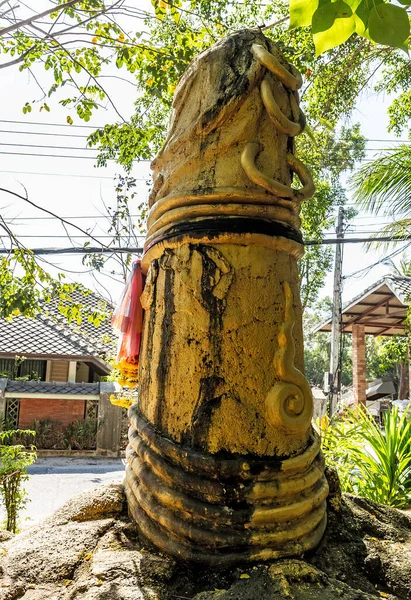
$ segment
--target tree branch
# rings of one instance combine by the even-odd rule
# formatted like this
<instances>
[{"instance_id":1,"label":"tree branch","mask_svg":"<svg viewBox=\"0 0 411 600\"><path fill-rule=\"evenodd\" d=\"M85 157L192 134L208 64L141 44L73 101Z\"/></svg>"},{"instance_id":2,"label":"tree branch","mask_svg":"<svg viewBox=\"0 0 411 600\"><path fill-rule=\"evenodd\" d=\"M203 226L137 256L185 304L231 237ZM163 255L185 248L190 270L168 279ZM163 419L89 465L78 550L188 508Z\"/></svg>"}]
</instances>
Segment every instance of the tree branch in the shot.
<instances>
[{"instance_id":1,"label":"tree branch","mask_svg":"<svg viewBox=\"0 0 411 600\"><path fill-rule=\"evenodd\" d=\"M55 35L49 34L38 27L31 22L30 27L36 29L46 37L50 38L55 41L60 48L73 62L73 63L78 65L82 70L86 72L89 76L102 91L116 113L123 123L127 123L123 117L119 112L117 108L106 91L94 75L82 64L76 59L64 45L62 45Z\"/></svg>"},{"instance_id":2,"label":"tree branch","mask_svg":"<svg viewBox=\"0 0 411 600\"><path fill-rule=\"evenodd\" d=\"M85 235L105 248L109 247L102 243L99 239L94 237L88 232L80 227L61 217L49 210L44 208L30 200L29 200L27 191L23 184L21 184L26 193L25 197L17 193L10 190L4 188L0 188L0 191L11 194L20 199L26 202L31 205L37 209L42 211L52 216L57 219L63 224L65 224L76 229Z\"/></svg>"},{"instance_id":3,"label":"tree branch","mask_svg":"<svg viewBox=\"0 0 411 600\"><path fill-rule=\"evenodd\" d=\"M24 20L9 26L0 30L0 37L2 37L9 32L14 31L26 25L31 23L36 20L40 19L54 12L66 9L76 4L80 3L81 0L70 0L65 3L58 6L54 6L50 9L34 15Z\"/></svg>"},{"instance_id":4,"label":"tree branch","mask_svg":"<svg viewBox=\"0 0 411 600\"><path fill-rule=\"evenodd\" d=\"M30 48L30 49L26 51L18 57L15 59L5 63L1 64L0 65L0 69L3 69L19 63L23 61L27 55L31 53L32 52L32 48Z\"/></svg>"}]
</instances>

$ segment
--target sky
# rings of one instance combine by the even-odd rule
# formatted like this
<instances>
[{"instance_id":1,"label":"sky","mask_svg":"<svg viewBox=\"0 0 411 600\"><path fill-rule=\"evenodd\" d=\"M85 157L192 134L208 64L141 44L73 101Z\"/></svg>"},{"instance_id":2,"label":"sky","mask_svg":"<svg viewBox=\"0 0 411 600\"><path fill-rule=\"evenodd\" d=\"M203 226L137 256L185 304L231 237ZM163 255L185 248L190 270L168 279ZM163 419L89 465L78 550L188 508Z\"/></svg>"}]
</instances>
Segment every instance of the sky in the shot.
<instances>
[{"instance_id":1,"label":"sky","mask_svg":"<svg viewBox=\"0 0 411 600\"><path fill-rule=\"evenodd\" d=\"M99 126L119 119L111 107L97 111L89 125L79 120L72 111L57 104L56 98L49 101L51 112L39 112L37 107L29 114L23 114L22 107L27 100L40 99L43 95L39 86L50 80L41 66L34 69L35 78L27 71L19 72L17 68L9 68L2 71L2 88L6 93L0 94L0 187L25 195L24 185L30 200L88 230L95 236L108 242L104 204L111 207L114 199L114 176L122 171L113 161L105 168L95 167L96 150L86 148L86 136ZM4 192L0 192L0 210L13 230L27 247L67 247L71 245L82 246L86 240L83 234L70 228L71 241L59 221ZM345 244L343 271L344 278L343 301L347 302L391 270L389 265L380 265L367 272L361 272L354 277L350 275L374 263L395 248L366 252L361 244ZM367 158L371 158L377 149L386 148L390 143L374 141L396 139L387 130L387 108L391 99L368 93L362 96L352 117L352 122L360 122L362 132L369 141L367 145ZM52 272L65 268L67 279L81 282L114 301L119 297L123 285L122 280L109 272L106 276L95 278L95 274L81 264L81 256L58 255L46 258L55 266L45 265ZM136 89L129 83L117 81L115 86L110 86L113 102L126 121L132 115ZM137 207L147 196L151 175L148 161L134 164L132 175L137 178L137 192L132 213L138 215ZM366 235L377 230L379 225L389 221L388 217L375 218L360 212L351 225L346 235ZM330 295L332 290L332 274L328 274L322 295ZM74 118L74 127L66 124L67 114Z\"/></svg>"}]
</instances>

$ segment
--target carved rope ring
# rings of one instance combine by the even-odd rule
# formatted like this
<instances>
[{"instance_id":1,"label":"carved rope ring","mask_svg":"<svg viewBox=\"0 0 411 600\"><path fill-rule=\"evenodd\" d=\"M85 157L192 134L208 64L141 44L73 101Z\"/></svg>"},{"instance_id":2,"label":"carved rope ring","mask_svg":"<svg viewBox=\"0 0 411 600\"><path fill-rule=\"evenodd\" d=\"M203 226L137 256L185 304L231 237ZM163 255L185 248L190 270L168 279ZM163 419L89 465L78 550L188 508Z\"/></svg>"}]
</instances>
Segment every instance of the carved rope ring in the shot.
<instances>
[{"instance_id":1,"label":"carved rope ring","mask_svg":"<svg viewBox=\"0 0 411 600\"><path fill-rule=\"evenodd\" d=\"M241 156L241 163L247 175L253 183L262 187L272 194L284 198L292 200L303 200L312 197L315 187L311 176L307 168L292 153L287 153L287 163L290 168L299 178L304 186L300 189L294 189L289 186L285 185L261 172L255 165L255 161L257 154L261 151L262 147L258 142L249 142L246 146Z\"/></svg>"},{"instance_id":2,"label":"carved rope ring","mask_svg":"<svg viewBox=\"0 0 411 600\"><path fill-rule=\"evenodd\" d=\"M290 73L278 60L275 56L260 44L253 44L251 48L256 59L272 73L276 75L283 85L294 92L302 86L302 79L301 75L297 70L293 68L294 74Z\"/></svg>"},{"instance_id":3,"label":"carved rope ring","mask_svg":"<svg viewBox=\"0 0 411 600\"><path fill-rule=\"evenodd\" d=\"M280 132L292 137L299 135L303 130L303 117L299 116L299 122L293 122L284 115L274 98L269 81L265 79L261 83L260 89L262 101L268 114L276 127ZM294 96L291 97L294 98L294 102L296 103ZM301 116L301 111L299 111L299 112Z\"/></svg>"}]
</instances>

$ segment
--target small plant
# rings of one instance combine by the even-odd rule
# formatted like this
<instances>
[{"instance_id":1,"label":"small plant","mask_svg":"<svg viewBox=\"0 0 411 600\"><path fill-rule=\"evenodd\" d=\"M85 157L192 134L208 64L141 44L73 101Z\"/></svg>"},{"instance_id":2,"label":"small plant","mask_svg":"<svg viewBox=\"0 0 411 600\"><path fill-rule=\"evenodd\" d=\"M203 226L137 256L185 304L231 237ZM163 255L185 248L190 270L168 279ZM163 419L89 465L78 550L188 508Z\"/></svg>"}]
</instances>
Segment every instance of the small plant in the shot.
<instances>
[{"instance_id":1,"label":"small plant","mask_svg":"<svg viewBox=\"0 0 411 600\"><path fill-rule=\"evenodd\" d=\"M0 495L6 510L6 529L16 534L19 514L27 502L27 493L22 487L22 483L28 479L27 467L34 463L37 457L34 446L27 449L21 444L12 443L14 438L19 437L23 437L34 436L34 432L27 430L7 430L0 433Z\"/></svg>"},{"instance_id":2,"label":"small plant","mask_svg":"<svg viewBox=\"0 0 411 600\"><path fill-rule=\"evenodd\" d=\"M30 428L35 432L35 439L36 447L40 449L64 449L64 440L62 424L58 421L53 421L49 417L41 420L35 420Z\"/></svg>"},{"instance_id":3,"label":"small plant","mask_svg":"<svg viewBox=\"0 0 411 600\"><path fill-rule=\"evenodd\" d=\"M400 415L396 407L384 415L384 426L382 430L367 410L360 408L355 411L348 411L345 416L333 422L323 419L320 423L323 451L327 462L336 468L339 474L342 489L365 497L376 502L403 509L411 505L411 421L409 412Z\"/></svg>"},{"instance_id":4,"label":"small plant","mask_svg":"<svg viewBox=\"0 0 411 600\"><path fill-rule=\"evenodd\" d=\"M65 448L75 450L96 449L96 436L98 428L98 424L96 419L87 419L83 420L79 420L71 423L63 430Z\"/></svg>"}]
</instances>

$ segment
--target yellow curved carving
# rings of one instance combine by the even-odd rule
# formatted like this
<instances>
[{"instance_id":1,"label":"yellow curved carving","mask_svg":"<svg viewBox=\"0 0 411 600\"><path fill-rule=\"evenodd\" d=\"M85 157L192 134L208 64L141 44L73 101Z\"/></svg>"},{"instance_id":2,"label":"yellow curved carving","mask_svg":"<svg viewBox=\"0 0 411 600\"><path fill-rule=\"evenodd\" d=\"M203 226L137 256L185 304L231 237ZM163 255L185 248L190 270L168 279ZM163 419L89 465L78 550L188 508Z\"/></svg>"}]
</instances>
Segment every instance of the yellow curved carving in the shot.
<instances>
[{"instance_id":1,"label":"yellow curved carving","mask_svg":"<svg viewBox=\"0 0 411 600\"><path fill-rule=\"evenodd\" d=\"M241 204L234 203L226 204L213 204L209 203L196 206L185 206L167 211L167 213L151 224L148 234L148 238L163 228L185 222L189 219L200 217L217 217L221 215L233 217L254 217L267 218L284 223L298 230L302 222L299 217L286 208L273 205Z\"/></svg>"},{"instance_id":2,"label":"yellow curved carving","mask_svg":"<svg viewBox=\"0 0 411 600\"><path fill-rule=\"evenodd\" d=\"M300 205L296 202L285 201L280 198L274 198L259 187L253 188L249 188L221 188L213 191L207 190L207 194L185 194L169 195L162 198L155 203L151 208L148 215L148 228L163 215L172 210L179 208L212 204L229 204L234 203L244 205L279 206L284 208L293 215L298 215Z\"/></svg>"},{"instance_id":3,"label":"yellow curved carving","mask_svg":"<svg viewBox=\"0 0 411 600\"><path fill-rule=\"evenodd\" d=\"M295 91L302 86L302 78L300 73L293 67L294 74L291 73L275 58L276 57L260 44L252 44L252 51L256 59L268 69L271 73L275 74L284 85L291 90Z\"/></svg>"},{"instance_id":4,"label":"yellow curved carving","mask_svg":"<svg viewBox=\"0 0 411 600\"><path fill-rule=\"evenodd\" d=\"M255 163L256 156L261 150L260 144L255 142L251 142L246 145L241 157L241 163L247 175L255 184L260 186L275 195L292 200L303 200L313 196L315 188L314 184L308 169L292 154L287 152L287 163L292 171L296 173L304 186L300 189L294 189L277 181L261 172L257 167Z\"/></svg>"},{"instance_id":5,"label":"yellow curved carving","mask_svg":"<svg viewBox=\"0 0 411 600\"><path fill-rule=\"evenodd\" d=\"M311 176L310 172L300 160L290 152L287 155L287 163L293 172L298 176L300 180L303 185L303 189L295 190L297 196L303 200L311 198L314 194L315 190L315 185Z\"/></svg>"},{"instance_id":6,"label":"yellow curved carving","mask_svg":"<svg viewBox=\"0 0 411 600\"><path fill-rule=\"evenodd\" d=\"M270 82L265 78L261 83L260 90L263 103L271 119L279 131L291 137L298 135L302 132L302 125L298 122L294 122L290 120L283 114L275 100L271 89ZM293 97L295 102L294 95Z\"/></svg>"},{"instance_id":7,"label":"yellow curved carving","mask_svg":"<svg viewBox=\"0 0 411 600\"><path fill-rule=\"evenodd\" d=\"M285 299L285 313L284 320L280 327L278 338L278 348L274 357L274 370L280 380L269 391L266 398L266 406L268 419L271 424L283 430L286 435L303 435L310 426L313 409L313 400L310 386L304 375L294 364L295 346L292 334L295 320L293 305L293 296L289 282L284 282L283 287Z\"/></svg>"}]
</instances>

